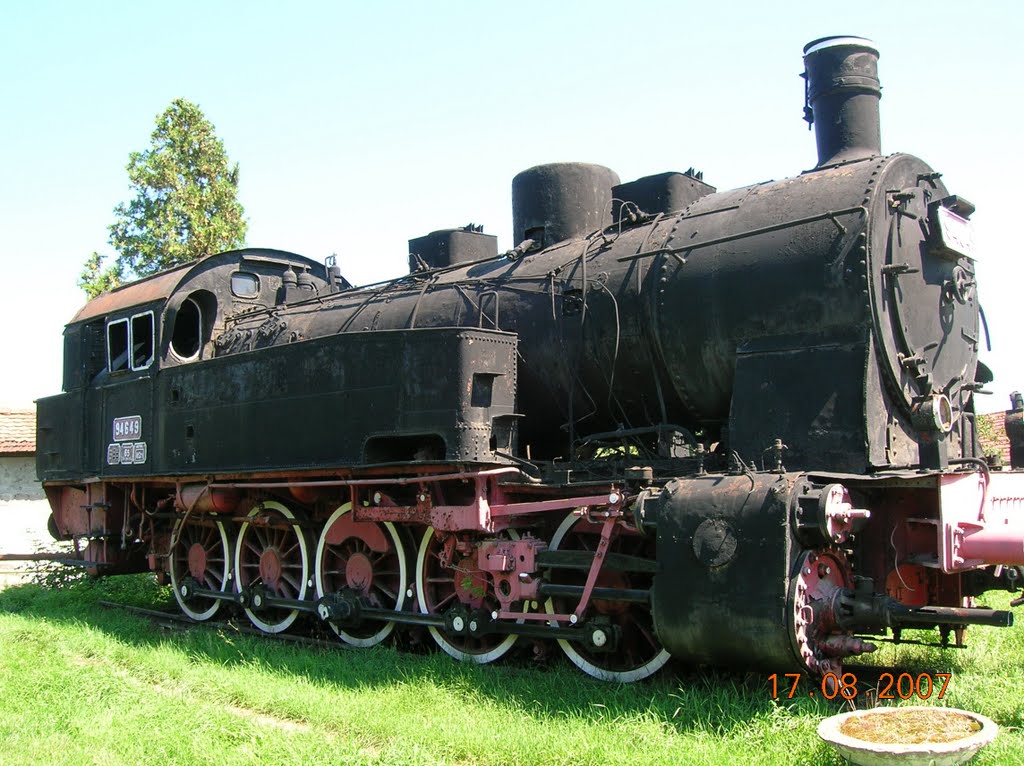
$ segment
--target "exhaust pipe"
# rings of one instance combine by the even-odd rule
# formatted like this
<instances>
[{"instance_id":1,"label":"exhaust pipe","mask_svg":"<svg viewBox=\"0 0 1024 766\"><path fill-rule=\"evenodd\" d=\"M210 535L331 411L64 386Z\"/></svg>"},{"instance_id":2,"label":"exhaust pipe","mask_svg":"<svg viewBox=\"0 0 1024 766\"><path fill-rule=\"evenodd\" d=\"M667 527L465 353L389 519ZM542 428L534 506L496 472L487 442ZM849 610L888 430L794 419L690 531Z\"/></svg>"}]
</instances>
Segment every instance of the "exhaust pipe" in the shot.
<instances>
[{"instance_id":1,"label":"exhaust pipe","mask_svg":"<svg viewBox=\"0 0 1024 766\"><path fill-rule=\"evenodd\" d=\"M804 47L805 121L814 125L818 156L817 168L828 167L881 155L879 112L881 89L877 73L878 51L870 40L861 37L833 36L812 41Z\"/></svg>"}]
</instances>

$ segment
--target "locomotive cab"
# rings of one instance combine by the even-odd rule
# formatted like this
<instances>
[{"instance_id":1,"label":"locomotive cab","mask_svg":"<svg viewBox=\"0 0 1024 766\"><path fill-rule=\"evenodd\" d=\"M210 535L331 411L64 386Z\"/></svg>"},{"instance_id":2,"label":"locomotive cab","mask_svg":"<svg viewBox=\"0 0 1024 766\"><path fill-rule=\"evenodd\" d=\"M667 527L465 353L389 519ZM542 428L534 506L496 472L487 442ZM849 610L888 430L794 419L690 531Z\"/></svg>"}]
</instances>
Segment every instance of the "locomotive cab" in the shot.
<instances>
[{"instance_id":1,"label":"locomotive cab","mask_svg":"<svg viewBox=\"0 0 1024 766\"><path fill-rule=\"evenodd\" d=\"M100 480L139 477L150 474L162 459L155 445L161 440L158 383L161 371L212 357L212 335L231 313L273 306L280 301L285 268L293 264L305 272L313 290L327 290L325 267L300 256L278 251L248 250L220 254L142 279L98 296L83 307L65 328L63 393L37 401L37 470L53 509L55 526L62 537L86 533L101 538L122 526L124 495ZM86 553L111 568L140 567L141 562L127 564L131 552ZM116 494L123 508L114 509L111 494Z\"/></svg>"}]
</instances>

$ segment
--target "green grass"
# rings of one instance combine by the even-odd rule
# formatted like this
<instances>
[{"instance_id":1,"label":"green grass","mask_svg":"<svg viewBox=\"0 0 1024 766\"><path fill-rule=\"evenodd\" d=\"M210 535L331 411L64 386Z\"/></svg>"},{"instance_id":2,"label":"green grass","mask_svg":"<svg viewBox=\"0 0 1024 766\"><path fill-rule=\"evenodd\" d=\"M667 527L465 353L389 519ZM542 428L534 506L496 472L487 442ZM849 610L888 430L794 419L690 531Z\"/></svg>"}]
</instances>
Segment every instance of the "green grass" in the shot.
<instances>
[{"instance_id":1,"label":"green grass","mask_svg":"<svg viewBox=\"0 0 1024 766\"><path fill-rule=\"evenodd\" d=\"M811 682L801 680L799 699L772 701L766 673L730 674L676 670L645 683L623 686L596 683L558 659L539 667L522 661L479 667L459 664L440 653L401 652L385 647L361 651L311 649L213 629L171 633L137 617L95 605L100 598L162 607L170 604L169 594L144 577L77 583L56 591L33 585L0 591L0 764L249 764L702 764L838 764L842 762L814 734L818 721L841 706L805 696ZM998 739L978 757L976 764L1024 764L1024 629L975 629L968 634L973 648L961 652L885 646L876 659L924 671L950 669L954 673L945 704L987 713L1004 728ZM1006 607L1007 596L995 594L988 605Z\"/></svg>"}]
</instances>

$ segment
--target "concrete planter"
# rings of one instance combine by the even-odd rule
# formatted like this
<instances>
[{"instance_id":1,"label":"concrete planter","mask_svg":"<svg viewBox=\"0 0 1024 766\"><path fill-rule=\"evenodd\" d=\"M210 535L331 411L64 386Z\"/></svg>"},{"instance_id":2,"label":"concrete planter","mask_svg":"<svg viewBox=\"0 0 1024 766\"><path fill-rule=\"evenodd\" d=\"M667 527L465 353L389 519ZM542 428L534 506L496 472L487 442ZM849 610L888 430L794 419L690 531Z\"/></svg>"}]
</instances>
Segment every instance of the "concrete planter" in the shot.
<instances>
[{"instance_id":1,"label":"concrete planter","mask_svg":"<svg viewBox=\"0 0 1024 766\"><path fill-rule=\"evenodd\" d=\"M906 706L854 711L833 716L822 721L818 728L818 736L836 747L840 754L856 766L955 766L966 763L985 745L992 741L998 732L998 726L990 719L977 713L949 708L922 706ZM849 736L840 730L850 719L868 716L890 717L912 711L938 711L961 714L977 722L981 729L962 738L949 742L927 742L915 744L877 743Z\"/></svg>"}]
</instances>

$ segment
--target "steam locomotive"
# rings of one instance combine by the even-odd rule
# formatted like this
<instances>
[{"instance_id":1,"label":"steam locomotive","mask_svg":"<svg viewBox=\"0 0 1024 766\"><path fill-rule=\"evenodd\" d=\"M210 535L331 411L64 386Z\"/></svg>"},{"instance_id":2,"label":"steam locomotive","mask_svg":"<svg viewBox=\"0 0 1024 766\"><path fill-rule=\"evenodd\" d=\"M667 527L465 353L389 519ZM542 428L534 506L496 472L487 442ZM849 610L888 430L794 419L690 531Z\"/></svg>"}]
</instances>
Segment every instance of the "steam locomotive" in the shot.
<instances>
[{"instance_id":1,"label":"steam locomotive","mask_svg":"<svg viewBox=\"0 0 1024 766\"><path fill-rule=\"evenodd\" d=\"M1017 573L1024 560L1024 474L992 470L979 454L973 400L991 374L978 360L980 329L969 202L945 189L939 173L913 155L880 153L878 51L862 37L829 37L805 46L806 116L816 130L818 164L794 178L719 193L692 169L623 182L604 166L566 163L534 167L516 176L512 185L515 248L499 255L495 239L474 226L437 231L410 241L410 273L383 283L353 288L337 267L285 252L250 248L216 255L115 289L87 303L66 327L63 393L38 401L38 471L51 506L53 534L75 541L79 564L98 575L151 570L171 583L182 612L201 622L232 606L269 634L287 631L300 619L323 621L347 644L366 648L386 640L396 628L426 630L454 658L490 663L520 644L556 642L579 668L600 680L633 681L653 674L671 657L712 664L838 674L844 658L875 650L870 637L926 627L961 644L969 624L1010 625L1012 613L975 607L973 598Z\"/></svg>"}]
</instances>

